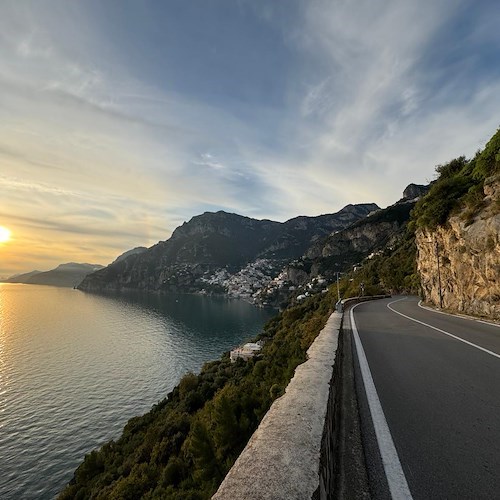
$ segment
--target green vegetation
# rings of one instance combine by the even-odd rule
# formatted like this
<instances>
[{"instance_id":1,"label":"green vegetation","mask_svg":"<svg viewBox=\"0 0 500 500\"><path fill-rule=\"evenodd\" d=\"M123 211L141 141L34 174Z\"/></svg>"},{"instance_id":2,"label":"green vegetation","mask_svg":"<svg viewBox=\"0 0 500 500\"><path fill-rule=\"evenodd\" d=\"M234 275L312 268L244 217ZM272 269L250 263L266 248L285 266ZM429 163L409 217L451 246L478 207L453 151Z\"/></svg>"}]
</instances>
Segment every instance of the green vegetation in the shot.
<instances>
[{"instance_id":1,"label":"green vegetation","mask_svg":"<svg viewBox=\"0 0 500 500\"><path fill-rule=\"evenodd\" d=\"M490 176L500 173L500 128L487 144L482 152L480 153L475 162L473 173L474 178L478 180L483 180Z\"/></svg>"},{"instance_id":2,"label":"green vegetation","mask_svg":"<svg viewBox=\"0 0 500 500\"><path fill-rule=\"evenodd\" d=\"M133 418L128 422L120 438L87 455L75 474L74 479L60 495L59 499L177 499L194 500L210 498L242 450L275 398L279 397L293 375L296 366L306 360L306 351L325 323L331 311L334 296L330 293L314 296L301 303L289 308L268 323L258 339L266 341L261 355L246 362L240 360L232 364L227 353L221 360L205 364L199 375L188 373L166 399L156 405L144 416Z\"/></svg>"},{"instance_id":3,"label":"green vegetation","mask_svg":"<svg viewBox=\"0 0 500 500\"><path fill-rule=\"evenodd\" d=\"M420 282L416 267L416 249L414 233L407 228L401 241L396 244L394 248L387 248L373 257L365 260L360 268L344 277L340 283L341 296L346 298L360 295L361 283L364 283L364 295L376 295L392 293L418 293L420 289Z\"/></svg>"},{"instance_id":4,"label":"green vegetation","mask_svg":"<svg viewBox=\"0 0 500 500\"><path fill-rule=\"evenodd\" d=\"M403 224L408 221L411 208L410 203L399 203L377 211L369 216L354 223L348 228L351 229L384 222Z\"/></svg>"},{"instance_id":5,"label":"green vegetation","mask_svg":"<svg viewBox=\"0 0 500 500\"><path fill-rule=\"evenodd\" d=\"M472 160L468 160L462 156L436 168L438 175L428 194L420 200L414 210L412 218L416 228L425 228L433 230L446 224L449 216L460 212L465 220L470 223L481 208L483 203L483 188L485 180L489 177L500 173L500 130L498 130L485 147L483 151L479 151Z\"/></svg>"}]
</instances>

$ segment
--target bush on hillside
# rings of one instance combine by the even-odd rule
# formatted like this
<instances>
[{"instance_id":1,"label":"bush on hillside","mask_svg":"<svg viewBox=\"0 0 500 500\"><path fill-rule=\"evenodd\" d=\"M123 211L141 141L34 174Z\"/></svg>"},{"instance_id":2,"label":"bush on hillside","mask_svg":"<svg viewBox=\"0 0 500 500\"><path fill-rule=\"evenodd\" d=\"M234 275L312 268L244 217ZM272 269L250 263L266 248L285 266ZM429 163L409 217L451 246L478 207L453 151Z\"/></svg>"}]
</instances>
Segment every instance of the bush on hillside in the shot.
<instances>
[{"instance_id":1,"label":"bush on hillside","mask_svg":"<svg viewBox=\"0 0 500 500\"><path fill-rule=\"evenodd\" d=\"M418 202L413 213L413 219L417 227L433 230L440 226L446 225L448 218L455 213L461 211L464 219L470 223L482 206L484 197L483 186L486 179L491 176L500 173L500 128L486 145L484 149L478 152L473 159L469 160L462 156L436 168L438 176L427 195Z\"/></svg>"},{"instance_id":2,"label":"bush on hillside","mask_svg":"<svg viewBox=\"0 0 500 500\"><path fill-rule=\"evenodd\" d=\"M477 158L473 172L473 175L476 180L483 180L490 176L500 172L500 128L486 145L484 149Z\"/></svg>"},{"instance_id":3,"label":"bush on hillside","mask_svg":"<svg viewBox=\"0 0 500 500\"><path fill-rule=\"evenodd\" d=\"M471 177L462 175L459 173L454 175L447 175L439 178L432 186L428 194L421 199L417 204L414 210L414 215L417 227L424 227L430 229L435 229L439 226L445 225L450 214L461 206L460 202L463 197L474 187L475 183Z\"/></svg>"}]
</instances>

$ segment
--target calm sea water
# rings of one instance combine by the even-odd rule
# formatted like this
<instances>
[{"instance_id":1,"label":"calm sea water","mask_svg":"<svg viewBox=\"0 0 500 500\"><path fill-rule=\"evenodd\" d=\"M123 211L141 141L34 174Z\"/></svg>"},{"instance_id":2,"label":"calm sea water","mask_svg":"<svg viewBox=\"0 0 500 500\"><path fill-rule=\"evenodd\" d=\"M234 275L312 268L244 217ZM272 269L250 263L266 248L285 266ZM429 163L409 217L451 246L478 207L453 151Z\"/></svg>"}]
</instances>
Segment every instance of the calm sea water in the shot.
<instances>
[{"instance_id":1,"label":"calm sea water","mask_svg":"<svg viewBox=\"0 0 500 500\"><path fill-rule=\"evenodd\" d=\"M256 335L273 313L256 308L244 302L190 295L104 297L84 293L78 290L31 285L0 284L0 499L33 499L52 498L63 488L86 453L121 434L122 427L130 417L146 412L175 386L185 372L199 370L205 361L216 359L225 351Z\"/></svg>"}]
</instances>

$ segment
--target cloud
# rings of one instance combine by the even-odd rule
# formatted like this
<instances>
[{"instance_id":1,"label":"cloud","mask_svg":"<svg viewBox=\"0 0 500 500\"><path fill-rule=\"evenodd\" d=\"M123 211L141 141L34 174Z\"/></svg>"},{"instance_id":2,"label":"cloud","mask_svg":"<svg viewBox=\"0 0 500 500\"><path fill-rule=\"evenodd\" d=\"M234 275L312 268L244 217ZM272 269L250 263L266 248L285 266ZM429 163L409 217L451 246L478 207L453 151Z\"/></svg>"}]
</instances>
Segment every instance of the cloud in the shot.
<instances>
[{"instance_id":1,"label":"cloud","mask_svg":"<svg viewBox=\"0 0 500 500\"><path fill-rule=\"evenodd\" d=\"M183 12L182 43L162 27L162 16L175 15L156 4L136 7L145 16L136 23L124 9L111 27L104 24L113 8L99 3L52 2L3 3L0 8L0 178L4 217L19 226L24 243L32 242L35 234L61 244L36 247L41 256L50 251L55 259L78 260L85 248L95 262L110 261L121 250L166 239L177 225L202 211L222 209L256 217L284 220L300 214L311 215L336 211L348 203L373 201L384 207L398 199L407 183L432 179L435 165L462 154L472 155L495 132L500 104L500 71L497 63L500 40L495 24L496 2L481 5L465 0L416 1L382 0L287 2L287 6L242 0L232 9L210 13L215 22L223 18L228 31L212 29ZM239 22L246 35L239 40L225 38L238 35ZM128 22L138 33L127 32ZM219 9L212 5L198 8Z\"/></svg>"},{"instance_id":2,"label":"cloud","mask_svg":"<svg viewBox=\"0 0 500 500\"><path fill-rule=\"evenodd\" d=\"M204 103L186 99L179 94L166 92L145 82L138 82L115 69L116 76L93 66L86 68L82 62L69 61L57 48L40 52L25 49L32 46L22 42L24 56L32 66L29 80L23 71L10 71L7 78L0 63L0 87L9 99L3 110L5 120L0 127L0 152L10 157L4 172L12 176L21 176L39 184L47 183L47 172L31 168L37 166L58 171L58 175L49 177L60 189L69 189L76 184L81 190L132 199L142 197L164 203L164 209L202 203L210 204L225 203L229 206L238 199L230 194L240 171L232 164L226 169L221 161L211 161L204 151L211 149L223 149L223 157L238 157L238 141L255 141L253 128L223 109L218 109ZM224 175L200 175L193 165L210 167L211 171L226 171ZM4 47L7 61L14 61L19 50L9 50ZM59 75L53 75L51 68L59 68ZM11 48L20 46L13 42Z\"/></svg>"},{"instance_id":3,"label":"cloud","mask_svg":"<svg viewBox=\"0 0 500 500\"><path fill-rule=\"evenodd\" d=\"M202 153L200 156L200 160L193 160L193 164L203 166L216 170L224 170L226 167L219 162L218 163L215 159L214 161L214 156L209 153Z\"/></svg>"},{"instance_id":4,"label":"cloud","mask_svg":"<svg viewBox=\"0 0 500 500\"><path fill-rule=\"evenodd\" d=\"M309 2L304 9L303 23L298 25L288 39L302 53L304 64L298 65L290 94L294 96L296 113L289 150L280 156L277 172L283 193L294 193L289 207L300 208L300 203L313 213L330 211L348 202L374 201L382 206L392 203L400 197L403 189L409 182L424 182L433 178L434 166L462 154L471 155L492 135L498 125L496 110L500 109L497 71L489 83L484 74L470 72L470 64L446 80L441 77L461 63L460 55L467 60L481 41L476 39L482 32L471 22L463 39L453 37L456 24L467 24L463 17L467 12L467 1L416 2L387 1L363 1ZM483 69L491 64L490 60L474 63ZM499 36L490 37L489 41L499 48ZM261 168L261 174L271 182L273 176ZM286 174L300 171L298 176Z\"/></svg>"}]
</instances>

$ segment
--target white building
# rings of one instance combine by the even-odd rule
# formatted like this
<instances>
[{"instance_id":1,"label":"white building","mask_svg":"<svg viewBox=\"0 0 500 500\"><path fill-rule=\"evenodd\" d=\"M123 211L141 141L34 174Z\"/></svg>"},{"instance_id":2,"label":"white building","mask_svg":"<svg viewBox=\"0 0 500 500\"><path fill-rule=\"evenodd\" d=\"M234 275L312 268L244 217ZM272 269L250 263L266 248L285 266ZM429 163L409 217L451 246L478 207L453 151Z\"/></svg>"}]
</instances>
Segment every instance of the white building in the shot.
<instances>
[{"instance_id":1,"label":"white building","mask_svg":"<svg viewBox=\"0 0 500 500\"><path fill-rule=\"evenodd\" d=\"M230 358L231 362L235 362L238 358L242 358L246 361L252 357L256 354L262 349L262 345L259 343L247 343L240 347L233 349L230 353Z\"/></svg>"}]
</instances>

